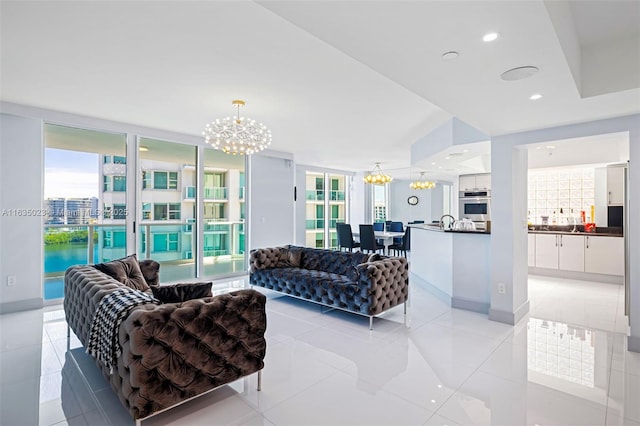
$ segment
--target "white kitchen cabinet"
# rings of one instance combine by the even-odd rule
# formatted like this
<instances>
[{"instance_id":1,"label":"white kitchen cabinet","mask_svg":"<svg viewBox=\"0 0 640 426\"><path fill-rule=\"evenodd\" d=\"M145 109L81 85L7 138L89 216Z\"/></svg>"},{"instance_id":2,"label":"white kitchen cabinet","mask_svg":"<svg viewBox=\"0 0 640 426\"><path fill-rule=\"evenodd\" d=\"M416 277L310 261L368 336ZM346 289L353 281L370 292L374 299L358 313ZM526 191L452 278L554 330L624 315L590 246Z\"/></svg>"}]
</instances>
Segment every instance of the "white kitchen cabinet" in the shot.
<instances>
[{"instance_id":1,"label":"white kitchen cabinet","mask_svg":"<svg viewBox=\"0 0 640 426\"><path fill-rule=\"evenodd\" d=\"M491 174L480 174L475 176L475 180L476 188L481 189L490 189L491 187Z\"/></svg>"},{"instance_id":2,"label":"white kitchen cabinet","mask_svg":"<svg viewBox=\"0 0 640 426\"><path fill-rule=\"evenodd\" d=\"M585 272L615 275L624 275L624 238L620 237L596 236L585 236Z\"/></svg>"},{"instance_id":3,"label":"white kitchen cabinet","mask_svg":"<svg viewBox=\"0 0 640 426\"><path fill-rule=\"evenodd\" d=\"M476 175L463 175L459 176L459 186L460 191L483 190L487 190L491 188L491 174L478 174Z\"/></svg>"},{"instance_id":4,"label":"white kitchen cabinet","mask_svg":"<svg viewBox=\"0 0 640 426\"><path fill-rule=\"evenodd\" d=\"M624 182L625 166L609 166L607 169L607 205L624 205Z\"/></svg>"},{"instance_id":5,"label":"white kitchen cabinet","mask_svg":"<svg viewBox=\"0 0 640 426\"><path fill-rule=\"evenodd\" d=\"M558 260L558 266L559 270L584 272L585 268L585 237L581 235L566 235L562 234L559 235Z\"/></svg>"},{"instance_id":6,"label":"white kitchen cabinet","mask_svg":"<svg viewBox=\"0 0 640 426\"><path fill-rule=\"evenodd\" d=\"M533 267L566 271L594 273L620 276L624 275L624 237L619 237L588 235L547 234L529 234L528 248L529 252L529 266ZM532 264L532 252L534 252L534 258ZM535 237L533 242L531 237Z\"/></svg>"},{"instance_id":7,"label":"white kitchen cabinet","mask_svg":"<svg viewBox=\"0 0 640 426\"><path fill-rule=\"evenodd\" d=\"M559 239L557 234L535 234L535 266L539 268L558 269L559 265L558 247Z\"/></svg>"},{"instance_id":8,"label":"white kitchen cabinet","mask_svg":"<svg viewBox=\"0 0 640 426\"><path fill-rule=\"evenodd\" d=\"M459 177L459 181L460 191L466 191L475 189L475 175L462 175Z\"/></svg>"},{"instance_id":9,"label":"white kitchen cabinet","mask_svg":"<svg viewBox=\"0 0 640 426\"><path fill-rule=\"evenodd\" d=\"M528 234L528 266L531 267L535 267L536 248L535 239L536 235L534 234Z\"/></svg>"}]
</instances>

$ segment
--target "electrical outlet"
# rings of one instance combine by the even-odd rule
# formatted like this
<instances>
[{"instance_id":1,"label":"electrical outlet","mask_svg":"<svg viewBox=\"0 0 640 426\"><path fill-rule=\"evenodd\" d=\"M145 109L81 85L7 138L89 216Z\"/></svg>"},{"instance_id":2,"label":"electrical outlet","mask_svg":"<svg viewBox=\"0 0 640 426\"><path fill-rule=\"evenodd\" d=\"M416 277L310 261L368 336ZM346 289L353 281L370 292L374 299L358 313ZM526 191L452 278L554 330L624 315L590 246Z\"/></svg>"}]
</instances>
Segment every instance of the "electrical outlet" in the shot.
<instances>
[{"instance_id":1,"label":"electrical outlet","mask_svg":"<svg viewBox=\"0 0 640 426\"><path fill-rule=\"evenodd\" d=\"M7 276L7 286L15 286L16 284L16 276L14 275L10 275L12 276Z\"/></svg>"},{"instance_id":2,"label":"electrical outlet","mask_svg":"<svg viewBox=\"0 0 640 426\"><path fill-rule=\"evenodd\" d=\"M498 293L501 294L505 294L506 292L506 287L504 283L498 283Z\"/></svg>"}]
</instances>

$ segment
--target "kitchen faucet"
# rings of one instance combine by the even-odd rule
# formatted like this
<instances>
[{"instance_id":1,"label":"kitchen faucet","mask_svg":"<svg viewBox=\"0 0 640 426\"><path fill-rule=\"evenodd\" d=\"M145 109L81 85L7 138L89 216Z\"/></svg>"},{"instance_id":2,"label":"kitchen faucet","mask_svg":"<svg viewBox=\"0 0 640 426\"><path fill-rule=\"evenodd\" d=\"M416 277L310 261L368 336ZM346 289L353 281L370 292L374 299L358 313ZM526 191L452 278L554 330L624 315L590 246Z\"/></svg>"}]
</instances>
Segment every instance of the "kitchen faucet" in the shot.
<instances>
[{"instance_id":1,"label":"kitchen faucet","mask_svg":"<svg viewBox=\"0 0 640 426\"><path fill-rule=\"evenodd\" d=\"M448 229L453 229L453 226L456 221L454 217L452 215L448 214L443 214L440 219L439 224L440 229L444 230L444 218L448 217L452 220L450 224Z\"/></svg>"}]
</instances>

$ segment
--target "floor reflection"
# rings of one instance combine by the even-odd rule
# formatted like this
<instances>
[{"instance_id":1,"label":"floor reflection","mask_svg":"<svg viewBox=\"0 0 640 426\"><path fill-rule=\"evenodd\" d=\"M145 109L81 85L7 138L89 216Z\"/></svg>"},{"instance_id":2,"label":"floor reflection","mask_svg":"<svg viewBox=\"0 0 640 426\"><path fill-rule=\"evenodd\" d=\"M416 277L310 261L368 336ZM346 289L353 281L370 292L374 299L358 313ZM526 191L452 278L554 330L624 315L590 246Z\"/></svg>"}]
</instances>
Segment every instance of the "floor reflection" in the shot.
<instances>
[{"instance_id":1,"label":"floor reflection","mask_svg":"<svg viewBox=\"0 0 640 426\"><path fill-rule=\"evenodd\" d=\"M594 387L595 343L595 333L591 330L537 318L530 318L528 325L528 370L537 372L592 388Z\"/></svg>"}]
</instances>

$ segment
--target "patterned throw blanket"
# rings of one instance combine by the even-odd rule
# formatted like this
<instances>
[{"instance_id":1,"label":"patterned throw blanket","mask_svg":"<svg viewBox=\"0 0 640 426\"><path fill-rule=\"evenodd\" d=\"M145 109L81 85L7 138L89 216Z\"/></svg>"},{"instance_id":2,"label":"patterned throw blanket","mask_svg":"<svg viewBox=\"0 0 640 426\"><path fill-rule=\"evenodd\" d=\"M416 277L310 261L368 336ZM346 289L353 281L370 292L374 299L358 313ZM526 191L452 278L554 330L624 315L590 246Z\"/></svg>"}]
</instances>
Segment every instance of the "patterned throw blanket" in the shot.
<instances>
[{"instance_id":1,"label":"patterned throw blanket","mask_svg":"<svg viewBox=\"0 0 640 426\"><path fill-rule=\"evenodd\" d=\"M111 374L119 356L121 355L122 349L118 343L118 331L120 325L128 313L133 307L149 303L160 304L158 300L143 292L123 287L102 298L92 321L89 342L86 352L105 364L109 369Z\"/></svg>"}]
</instances>

